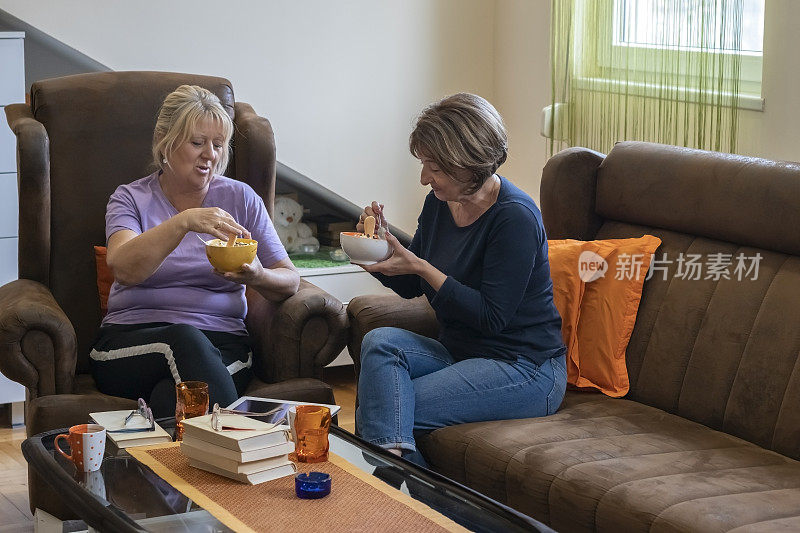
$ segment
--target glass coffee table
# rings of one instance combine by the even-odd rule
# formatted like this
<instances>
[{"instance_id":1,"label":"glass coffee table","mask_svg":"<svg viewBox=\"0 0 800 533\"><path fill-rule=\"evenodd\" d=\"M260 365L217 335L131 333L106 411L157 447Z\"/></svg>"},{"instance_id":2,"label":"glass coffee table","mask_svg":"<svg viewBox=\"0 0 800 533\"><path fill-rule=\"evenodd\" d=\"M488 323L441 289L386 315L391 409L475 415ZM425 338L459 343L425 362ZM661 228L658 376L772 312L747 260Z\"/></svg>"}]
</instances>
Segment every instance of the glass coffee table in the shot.
<instances>
[{"instance_id":1,"label":"glass coffee table","mask_svg":"<svg viewBox=\"0 0 800 533\"><path fill-rule=\"evenodd\" d=\"M22 443L23 454L33 469L60 493L65 504L79 516L82 522L65 522L64 531L76 531L90 527L102 531L138 532L142 531L203 532L232 531L208 512L167 483L146 466L140 463L124 450L118 450L109 442L100 471L92 473L77 472L73 463L54 451L54 438L64 429L42 433L29 438ZM356 466L400 490L468 529L475 531L551 531L548 527L535 520L443 476L405 461L375 446L336 426L331 426L330 450ZM157 421L171 434L174 430L174 418Z\"/></svg>"}]
</instances>

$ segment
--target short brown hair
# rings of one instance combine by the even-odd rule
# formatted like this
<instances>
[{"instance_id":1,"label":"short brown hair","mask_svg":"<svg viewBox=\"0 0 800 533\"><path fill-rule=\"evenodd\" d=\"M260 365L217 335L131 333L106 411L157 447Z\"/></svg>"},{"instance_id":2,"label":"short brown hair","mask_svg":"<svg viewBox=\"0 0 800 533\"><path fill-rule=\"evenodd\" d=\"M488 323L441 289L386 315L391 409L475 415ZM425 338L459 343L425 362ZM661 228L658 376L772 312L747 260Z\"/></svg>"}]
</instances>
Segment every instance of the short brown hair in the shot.
<instances>
[{"instance_id":1,"label":"short brown hair","mask_svg":"<svg viewBox=\"0 0 800 533\"><path fill-rule=\"evenodd\" d=\"M485 99L477 95L466 93L458 93L426 107L417 119L415 127L410 136L409 147L412 154L419 159L424 155L431 158L444 172L455 179L458 170L468 170L472 178L465 182L467 194L472 194L481 188L484 183L507 159L507 135L502 118L495 108Z\"/></svg>"},{"instance_id":2,"label":"short brown hair","mask_svg":"<svg viewBox=\"0 0 800 533\"><path fill-rule=\"evenodd\" d=\"M207 89L192 85L181 85L166 97L159 111L153 137L152 152L155 166L164 171L164 158L189 139L196 124L202 119L209 118L222 125L224 138L222 154L212 172L220 174L226 170L229 158L230 148L230 141L233 134L233 122L216 95Z\"/></svg>"}]
</instances>

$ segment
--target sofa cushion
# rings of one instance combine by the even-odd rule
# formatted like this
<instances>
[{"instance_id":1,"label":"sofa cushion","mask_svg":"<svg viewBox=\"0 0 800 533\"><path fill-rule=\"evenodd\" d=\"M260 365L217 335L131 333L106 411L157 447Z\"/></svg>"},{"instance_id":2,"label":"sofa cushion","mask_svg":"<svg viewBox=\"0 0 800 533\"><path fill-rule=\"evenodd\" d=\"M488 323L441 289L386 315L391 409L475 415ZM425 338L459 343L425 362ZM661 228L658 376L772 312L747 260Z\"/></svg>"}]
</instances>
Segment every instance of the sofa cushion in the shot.
<instances>
[{"instance_id":1,"label":"sofa cushion","mask_svg":"<svg viewBox=\"0 0 800 533\"><path fill-rule=\"evenodd\" d=\"M720 530L800 516L800 466L798 462L740 439L643 404L592 393L569 392L559 413L544 418L477 423L439 429L419 442L434 469L562 531L637 531Z\"/></svg>"},{"instance_id":2,"label":"sofa cushion","mask_svg":"<svg viewBox=\"0 0 800 533\"><path fill-rule=\"evenodd\" d=\"M652 227L664 228L697 236L794 255L800 255L800 233L786 230L800 226L800 207L796 200L800 195L800 163L777 161L642 142L619 142L602 162L597 172L595 213L605 219ZM589 163L596 155L588 151L580 160Z\"/></svg>"},{"instance_id":3,"label":"sofa cushion","mask_svg":"<svg viewBox=\"0 0 800 533\"><path fill-rule=\"evenodd\" d=\"M794 325L800 322L800 258L664 230L607 221L599 231L598 238L623 238L649 233L663 240L656 256L671 259L666 272L658 272L645 283L636 323L625 355L631 389L627 398L653 406L748 440L758 445L800 460L800 410L794 408L800 401L800 368L798 356L800 349L800 330ZM702 257L703 264L715 254L742 255L748 259L760 255L759 270L737 280L731 264L730 279L708 279L706 267L698 279L683 279L678 275L679 257Z\"/></svg>"}]
</instances>

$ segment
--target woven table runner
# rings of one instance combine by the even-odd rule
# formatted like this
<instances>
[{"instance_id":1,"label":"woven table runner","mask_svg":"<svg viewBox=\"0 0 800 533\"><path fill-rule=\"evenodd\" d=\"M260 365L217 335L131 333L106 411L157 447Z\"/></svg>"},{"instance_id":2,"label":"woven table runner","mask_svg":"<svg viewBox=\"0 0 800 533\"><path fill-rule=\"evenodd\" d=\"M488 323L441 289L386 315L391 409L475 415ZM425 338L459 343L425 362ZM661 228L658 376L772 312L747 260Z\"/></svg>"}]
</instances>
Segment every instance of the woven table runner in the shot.
<instances>
[{"instance_id":1,"label":"woven table runner","mask_svg":"<svg viewBox=\"0 0 800 533\"><path fill-rule=\"evenodd\" d=\"M331 494L319 500L306 500L296 497L294 489L294 476L289 476L255 485L249 485L189 466L188 460L180 451L177 442L156 445L128 448L130 454L179 491L205 509L221 522L235 531L295 531L299 532L366 531L406 531L423 532L466 531L466 529L421 503L354 466L339 456L330 453L329 462L312 464L298 463L298 472L319 471L329 473L332 478Z\"/></svg>"}]
</instances>

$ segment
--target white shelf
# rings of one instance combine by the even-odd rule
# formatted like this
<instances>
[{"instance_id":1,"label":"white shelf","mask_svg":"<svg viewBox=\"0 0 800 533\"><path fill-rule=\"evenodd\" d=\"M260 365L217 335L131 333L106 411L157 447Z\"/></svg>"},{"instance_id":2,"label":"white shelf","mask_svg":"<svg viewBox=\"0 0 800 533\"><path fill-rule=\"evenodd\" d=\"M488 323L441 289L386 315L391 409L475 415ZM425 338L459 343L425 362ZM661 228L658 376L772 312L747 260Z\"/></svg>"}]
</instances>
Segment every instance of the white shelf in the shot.
<instances>
[{"instance_id":1,"label":"white shelf","mask_svg":"<svg viewBox=\"0 0 800 533\"><path fill-rule=\"evenodd\" d=\"M360 267L346 262L345 264L338 266L314 268L299 268L298 270L302 278L308 278L310 282L312 277L334 274L340 274L352 272L366 272Z\"/></svg>"},{"instance_id":2,"label":"white shelf","mask_svg":"<svg viewBox=\"0 0 800 533\"><path fill-rule=\"evenodd\" d=\"M11 173L0 173L0 205L2 205L2 209L0 209L0 238L14 237L18 237L18 196L17 175L15 171ZM14 254L16 258L16 248Z\"/></svg>"},{"instance_id":3,"label":"white shelf","mask_svg":"<svg viewBox=\"0 0 800 533\"><path fill-rule=\"evenodd\" d=\"M18 240L17 236L16 237L0 238L0 286L10 282L18 278L18 264L17 260Z\"/></svg>"},{"instance_id":4,"label":"white shelf","mask_svg":"<svg viewBox=\"0 0 800 533\"><path fill-rule=\"evenodd\" d=\"M5 105L25 102L24 49L24 32L0 32L0 285L17 279L18 221L18 205L16 151L16 139L5 119ZM0 404L12 403L12 424L22 424L22 408L25 397L25 387L0 374Z\"/></svg>"},{"instance_id":5,"label":"white shelf","mask_svg":"<svg viewBox=\"0 0 800 533\"><path fill-rule=\"evenodd\" d=\"M0 105L4 106L11 103L25 102L24 56L24 32L0 32L0 70L3 74L0 78Z\"/></svg>"},{"instance_id":6,"label":"white shelf","mask_svg":"<svg viewBox=\"0 0 800 533\"><path fill-rule=\"evenodd\" d=\"M16 173L16 138L12 130L8 125L5 114L5 106L0 104L0 172L5 173Z\"/></svg>"},{"instance_id":7,"label":"white shelf","mask_svg":"<svg viewBox=\"0 0 800 533\"><path fill-rule=\"evenodd\" d=\"M0 374L0 404L25 401L25 387L18 383L11 380L1 373Z\"/></svg>"}]
</instances>

